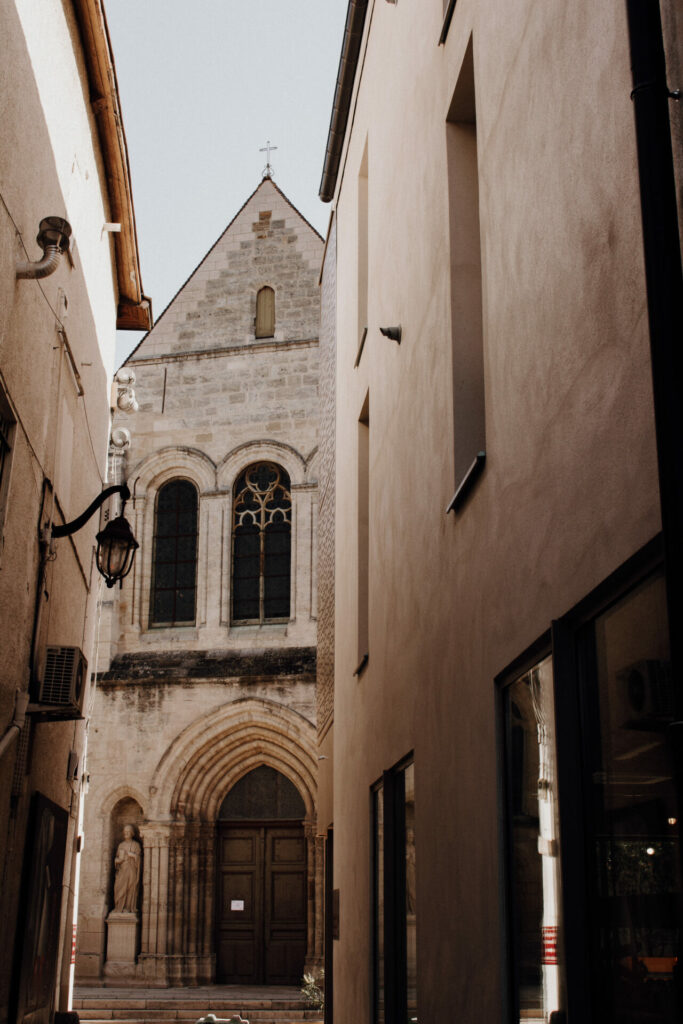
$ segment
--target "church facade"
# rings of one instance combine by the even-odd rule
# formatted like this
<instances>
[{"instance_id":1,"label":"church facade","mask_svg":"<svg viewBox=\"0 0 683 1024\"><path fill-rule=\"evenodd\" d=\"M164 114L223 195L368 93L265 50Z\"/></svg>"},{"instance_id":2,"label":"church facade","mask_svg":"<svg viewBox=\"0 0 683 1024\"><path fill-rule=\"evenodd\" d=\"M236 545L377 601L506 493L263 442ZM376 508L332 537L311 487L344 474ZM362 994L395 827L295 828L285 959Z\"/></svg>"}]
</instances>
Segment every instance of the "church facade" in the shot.
<instances>
[{"instance_id":1,"label":"church facade","mask_svg":"<svg viewBox=\"0 0 683 1024\"><path fill-rule=\"evenodd\" d=\"M112 477L127 482L132 496L126 511L140 546L132 574L103 610L89 752L76 973L81 983L141 983L161 986L224 983L293 984L322 958L322 850L316 836L316 578L319 274L323 240L266 176L119 372L119 381L135 390L140 409L131 418L117 412L112 433ZM124 839L140 847L139 877L127 886L129 906L116 902L116 874Z\"/></svg>"}]
</instances>

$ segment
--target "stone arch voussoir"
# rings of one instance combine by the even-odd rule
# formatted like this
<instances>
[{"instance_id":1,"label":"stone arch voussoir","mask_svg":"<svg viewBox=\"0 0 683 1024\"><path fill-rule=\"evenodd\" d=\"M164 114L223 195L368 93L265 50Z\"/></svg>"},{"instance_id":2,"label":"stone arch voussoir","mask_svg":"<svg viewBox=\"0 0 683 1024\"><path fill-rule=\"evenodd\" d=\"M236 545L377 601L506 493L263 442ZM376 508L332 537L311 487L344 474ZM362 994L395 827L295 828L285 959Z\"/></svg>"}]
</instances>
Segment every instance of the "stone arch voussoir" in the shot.
<instances>
[{"instance_id":1,"label":"stone arch voussoir","mask_svg":"<svg viewBox=\"0 0 683 1024\"><path fill-rule=\"evenodd\" d=\"M187 728L171 745L162 757L155 771L150 790L152 798L151 816L158 820L180 820L215 821L222 800L235 783L251 769L263 764L273 767L291 780L302 796L308 820L314 820L317 771L315 727L301 715L272 701L245 697L201 718Z\"/></svg>"},{"instance_id":2,"label":"stone arch voussoir","mask_svg":"<svg viewBox=\"0 0 683 1024\"><path fill-rule=\"evenodd\" d=\"M136 801L140 807L144 816L145 812L145 808L149 801L149 797L145 797L136 787L128 785L121 785L109 791L101 801L98 810L98 815L101 822L108 822L113 810L120 801L128 798Z\"/></svg>"},{"instance_id":3,"label":"stone arch voussoir","mask_svg":"<svg viewBox=\"0 0 683 1024\"><path fill-rule=\"evenodd\" d=\"M227 454L217 467L218 488L231 490L239 474L249 465L256 462L268 461L277 463L287 471L292 485L304 484L306 477L306 463L304 457L290 445L271 440L259 440L240 445Z\"/></svg>"},{"instance_id":4,"label":"stone arch voussoir","mask_svg":"<svg viewBox=\"0 0 683 1024\"><path fill-rule=\"evenodd\" d=\"M200 493L214 491L216 487L216 466L206 454L197 449L179 446L161 449L151 454L132 469L129 475L129 484L135 498L146 497L155 492L165 483L172 479L183 478L191 480L197 487Z\"/></svg>"}]
</instances>

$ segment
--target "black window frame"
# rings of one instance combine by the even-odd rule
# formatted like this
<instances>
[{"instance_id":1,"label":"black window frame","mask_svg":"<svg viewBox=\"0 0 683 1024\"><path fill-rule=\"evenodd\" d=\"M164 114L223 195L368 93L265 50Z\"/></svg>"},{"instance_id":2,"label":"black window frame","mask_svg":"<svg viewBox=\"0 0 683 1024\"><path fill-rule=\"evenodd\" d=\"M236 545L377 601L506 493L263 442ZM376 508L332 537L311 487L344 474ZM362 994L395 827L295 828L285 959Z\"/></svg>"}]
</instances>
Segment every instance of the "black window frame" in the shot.
<instances>
[{"instance_id":1,"label":"black window frame","mask_svg":"<svg viewBox=\"0 0 683 1024\"><path fill-rule=\"evenodd\" d=\"M194 481L181 476L164 482L159 488L155 496L153 541L152 550L152 564L149 617L150 629L196 626L197 608L198 547L199 541L199 491ZM159 536L159 503L163 494L173 487L185 486L192 489L194 496L194 532L167 534L163 538ZM162 564L175 566L175 584L174 588L160 586L158 582L159 573L158 542L162 539L170 539L176 537L176 556L179 541L183 537L194 538L192 558L167 560ZM192 588L194 593L192 618L176 618L178 600L177 569L179 564L193 565L193 581ZM169 619L157 617L156 610L156 597L158 592L172 590L174 594L173 603L173 616ZM181 509L177 504L176 511L176 520L179 516Z\"/></svg>"},{"instance_id":2,"label":"black window frame","mask_svg":"<svg viewBox=\"0 0 683 1024\"><path fill-rule=\"evenodd\" d=\"M372 1022L376 1024L380 1018L379 1007L378 922L378 871L376 833L376 808L380 798L383 806L383 882L381 891L383 906L383 982L384 1000L382 1021L406 1021L408 1011L407 960L406 869L405 772L411 765L415 773L415 753L411 751L370 787L371 805L371 853L372 907L371 920Z\"/></svg>"},{"instance_id":3,"label":"black window frame","mask_svg":"<svg viewBox=\"0 0 683 1024\"><path fill-rule=\"evenodd\" d=\"M513 846L513 826L515 795L511 787L507 769L513 755L505 717L506 691L515 682L552 654L551 632L547 631L503 672L496 678L496 710L499 798L502 826L499 839L501 864L503 865L501 884L502 926L501 947L504 970L504 1021L519 1023L518 1008L519 1004L517 960L514 940L516 907L513 892L512 852Z\"/></svg>"},{"instance_id":4,"label":"black window frame","mask_svg":"<svg viewBox=\"0 0 683 1024\"><path fill-rule=\"evenodd\" d=\"M511 881L509 793L506 775L506 746L504 715L504 688L550 653L552 657L556 734L557 781L560 830L562 904L567 1002L567 1020L598 1024L603 1020L599 1011L601 982L591 959L596 917L593 905L594 869L592 856L593 816L590 769L594 751L588 747L595 742L595 719L597 699L591 688L595 686L593 652L594 625L604 613L664 571L662 536L657 535L557 621L525 652L496 678L496 705L499 800L503 811L500 835L502 931L501 940L505 978L505 1022L517 1024L512 919L513 894ZM672 768L673 783L677 786L679 819L683 819L683 753ZM676 718L683 718L683 687L676 691Z\"/></svg>"},{"instance_id":5,"label":"black window frame","mask_svg":"<svg viewBox=\"0 0 683 1024\"><path fill-rule=\"evenodd\" d=\"M9 488L9 481L12 461L16 420L12 413L9 403L1 386L0 387L0 536L1 536Z\"/></svg>"}]
</instances>

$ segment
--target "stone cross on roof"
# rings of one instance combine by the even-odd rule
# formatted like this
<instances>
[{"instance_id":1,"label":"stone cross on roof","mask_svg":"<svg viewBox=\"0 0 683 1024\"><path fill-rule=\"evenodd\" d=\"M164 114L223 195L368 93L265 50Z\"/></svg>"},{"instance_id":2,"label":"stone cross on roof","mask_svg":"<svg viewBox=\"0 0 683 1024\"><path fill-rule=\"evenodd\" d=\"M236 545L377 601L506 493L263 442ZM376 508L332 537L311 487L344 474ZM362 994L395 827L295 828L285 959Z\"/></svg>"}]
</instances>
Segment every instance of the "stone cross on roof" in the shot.
<instances>
[{"instance_id":1,"label":"stone cross on roof","mask_svg":"<svg viewBox=\"0 0 683 1024\"><path fill-rule=\"evenodd\" d=\"M259 149L259 152L267 152L267 162L262 174L262 178L272 178L273 174L273 169L270 163L270 155L272 150L275 150L279 147L271 145L270 140L267 140L266 146Z\"/></svg>"}]
</instances>

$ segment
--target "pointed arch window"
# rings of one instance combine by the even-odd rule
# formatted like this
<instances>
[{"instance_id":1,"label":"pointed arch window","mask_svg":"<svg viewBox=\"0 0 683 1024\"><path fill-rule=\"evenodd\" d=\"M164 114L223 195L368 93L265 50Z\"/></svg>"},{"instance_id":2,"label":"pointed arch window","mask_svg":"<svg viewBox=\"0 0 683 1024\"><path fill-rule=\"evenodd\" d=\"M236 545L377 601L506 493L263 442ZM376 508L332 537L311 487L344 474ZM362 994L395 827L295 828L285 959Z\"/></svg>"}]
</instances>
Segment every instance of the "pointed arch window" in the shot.
<instances>
[{"instance_id":1,"label":"pointed arch window","mask_svg":"<svg viewBox=\"0 0 683 1024\"><path fill-rule=\"evenodd\" d=\"M290 617L291 550L291 495L289 475L279 466L269 461L248 466L237 480L234 488L232 586L232 621L259 623L286 620Z\"/></svg>"},{"instance_id":2,"label":"pointed arch window","mask_svg":"<svg viewBox=\"0 0 683 1024\"><path fill-rule=\"evenodd\" d=\"M151 610L151 621L153 625L164 626L195 623L198 520L198 497L196 487L187 480L174 480L164 485L158 492L155 513Z\"/></svg>"},{"instance_id":3,"label":"pointed arch window","mask_svg":"<svg viewBox=\"0 0 683 1024\"><path fill-rule=\"evenodd\" d=\"M273 288L269 286L264 286L258 291L256 302L255 333L255 338L262 338L273 337L275 332L275 293Z\"/></svg>"}]
</instances>

